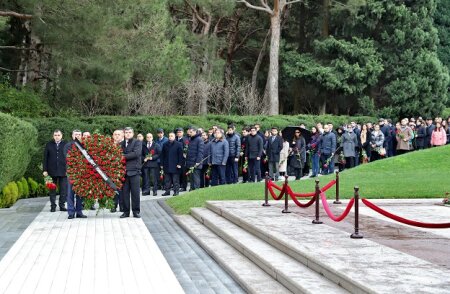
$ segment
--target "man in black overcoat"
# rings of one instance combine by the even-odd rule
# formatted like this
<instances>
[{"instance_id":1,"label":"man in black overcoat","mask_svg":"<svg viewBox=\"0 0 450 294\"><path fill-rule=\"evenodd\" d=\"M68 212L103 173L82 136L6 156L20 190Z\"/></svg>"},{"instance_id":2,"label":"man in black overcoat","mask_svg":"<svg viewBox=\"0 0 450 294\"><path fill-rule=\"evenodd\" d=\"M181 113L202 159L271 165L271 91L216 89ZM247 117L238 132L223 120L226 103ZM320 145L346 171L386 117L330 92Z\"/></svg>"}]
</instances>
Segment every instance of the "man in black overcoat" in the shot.
<instances>
[{"instance_id":1,"label":"man in black overcoat","mask_svg":"<svg viewBox=\"0 0 450 294\"><path fill-rule=\"evenodd\" d=\"M123 202L124 206L123 213L120 217L125 218L130 216L130 193L131 195L131 209L135 218L140 218L140 181L141 165L142 161L141 157L142 151L142 142L134 138L134 132L132 128L128 127L124 129L125 139L121 145L126 162L126 174L123 189Z\"/></svg>"},{"instance_id":2,"label":"man in black overcoat","mask_svg":"<svg viewBox=\"0 0 450 294\"><path fill-rule=\"evenodd\" d=\"M66 143L63 139L63 133L59 130L55 130L53 133L53 140L47 143L44 152L43 169L43 173L44 177L50 176L55 184L58 185L60 197L59 198L59 205L60 211L68 211L65 207L67 192L66 160L63 150ZM55 212L56 208L56 190L50 190L49 194L50 196L51 208L50 212Z\"/></svg>"}]
</instances>

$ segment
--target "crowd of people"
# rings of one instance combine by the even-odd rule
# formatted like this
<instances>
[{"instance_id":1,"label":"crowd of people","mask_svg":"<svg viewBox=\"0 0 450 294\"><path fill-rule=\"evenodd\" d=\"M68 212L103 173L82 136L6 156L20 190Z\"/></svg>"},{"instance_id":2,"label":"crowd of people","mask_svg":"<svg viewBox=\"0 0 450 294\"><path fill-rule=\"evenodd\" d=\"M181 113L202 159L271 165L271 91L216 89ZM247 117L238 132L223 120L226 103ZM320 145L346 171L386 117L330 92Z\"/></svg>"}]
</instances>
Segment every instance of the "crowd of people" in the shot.
<instances>
[{"instance_id":1,"label":"crowd of people","mask_svg":"<svg viewBox=\"0 0 450 294\"><path fill-rule=\"evenodd\" d=\"M243 183L261 181L266 171L273 180L278 180L282 176L294 176L297 180L305 176L315 177L319 175L333 173L337 165L341 171L347 168L416 150L450 144L450 117L445 120L439 117L425 120L420 117L409 119L405 118L394 125L390 119L381 119L376 123L359 124L352 122L336 128L330 123L318 123L309 130L302 124L295 128L291 138L285 135L283 130L273 127L263 132L258 124L242 128L240 135L233 124L228 125L226 130L214 125L208 130L191 126L186 129L178 128L165 135L164 128L157 129L155 138L152 133L134 135L134 129L128 128L115 130L113 134L114 142L121 146L126 162L126 176L123 188L116 200L115 212L118 206L123 213L120 217L129 217L132 210L134 217L140 217L140 191L144 197L152 193L155 197L158 190L164 190L162 196L179 195L180 191L187 191L189 182L189 191L212 186L238 183L241 175ZM68 211L69 218L86 217L81 210L81 198L75 195L67 178L65 158L70 147L74 141L90 136L90 132L72 131L72 141L66 143L62 138L62 131L55 130L52 141L47 144L44 154L44 176L50 175L55 183L59 183L60 191L59 206L61 211ZM51 211L56 211L56 191L50 191ZM68 210L64 207L67 198Z\"/></svg>"}]
</instances>

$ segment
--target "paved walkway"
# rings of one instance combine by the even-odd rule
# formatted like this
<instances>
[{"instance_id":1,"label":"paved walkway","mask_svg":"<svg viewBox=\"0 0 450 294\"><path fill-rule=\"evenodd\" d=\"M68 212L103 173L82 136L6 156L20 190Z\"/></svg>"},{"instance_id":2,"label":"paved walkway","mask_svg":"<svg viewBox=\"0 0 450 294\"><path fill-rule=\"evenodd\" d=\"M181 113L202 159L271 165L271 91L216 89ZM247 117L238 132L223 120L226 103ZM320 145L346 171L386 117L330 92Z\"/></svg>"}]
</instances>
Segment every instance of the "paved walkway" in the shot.
<instances>
[{"instance_id":1,"label":"paved walkway","mask_svg":"<svg viewBox=\"0 0 450 294\"><path fill-rule=\"evenodd\" d=\"M194 241L175 223L170 215L156 201L167 197L141 196L142 219L129 218L120 220L119 213L112 214L108 211L101 212L96 216L96 211L83 211L88 215L87 219L68 220L65 212L50 213L47 198L21 200L13 208L0 210L0 293L126 293L214 293L244 293L240 286Z\"/></svg>"}]
</instances>

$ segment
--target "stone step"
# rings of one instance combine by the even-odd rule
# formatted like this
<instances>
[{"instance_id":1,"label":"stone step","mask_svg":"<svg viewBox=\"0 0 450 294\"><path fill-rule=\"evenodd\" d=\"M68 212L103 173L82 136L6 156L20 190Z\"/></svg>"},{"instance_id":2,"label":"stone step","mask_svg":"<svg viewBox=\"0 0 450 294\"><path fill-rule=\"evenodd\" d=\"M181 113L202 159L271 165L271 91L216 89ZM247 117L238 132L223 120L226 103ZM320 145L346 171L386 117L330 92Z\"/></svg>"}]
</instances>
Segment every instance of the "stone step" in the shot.
<instances>
[{"instance_id":1,"label":"stone step","mask_svg":"<svg viewBox=\"0 0 450 294\"><path fill-rule=\"evenodd\" d=\"M189 215L182 215L174 217L178 224L185 229L187 233L193 237L243 288L247 293L265 293L269 294L278 293L291 293L291 292L243 255L238 251L220 238L205 226Z\"/></svg>"},{"instance_id":2,"label":"stone step","mask_svg":"<svg viewBox=\"0 0 450 294\"><path fill-rule=\"evenodd\" d=\"M210 210L205 208L193 208L190 213L199 221L253 262L291 291L295 293L315 293L319 294L326 293L349 293L349 292L286 254L278 250L266 242L251 234L233 223Z\"/></svg>"},{"instance_id":3,"label":"stone step","mask_svg":"<svg viewBox=\"0 0 450 294\"><path fill-rule=\"evenodd\" d=\"M450 281L444 278L450 275L449 271L437 265L366 239L349 239L349 234L324 224L318 225L311 224L311 219L307 219L295 213L302 208L291 207L292 214L281 214L281 205L274 205L270 207L261 207L261 201L208 201L206 207L273 246L353 293L449 293Z\"/></svg>"}]
</instances>

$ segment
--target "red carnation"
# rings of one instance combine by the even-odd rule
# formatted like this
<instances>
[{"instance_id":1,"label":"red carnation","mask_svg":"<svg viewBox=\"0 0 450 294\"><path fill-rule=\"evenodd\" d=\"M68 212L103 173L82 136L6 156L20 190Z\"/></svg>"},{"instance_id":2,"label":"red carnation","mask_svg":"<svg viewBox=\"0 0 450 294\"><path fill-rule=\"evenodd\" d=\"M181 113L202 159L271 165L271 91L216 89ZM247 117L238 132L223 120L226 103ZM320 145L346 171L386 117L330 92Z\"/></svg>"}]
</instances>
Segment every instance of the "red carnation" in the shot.
<instances>
[{"instance_id":1,"label":"red carnation","mask_svg":"<svg viewBox=\"0 0 450 294\"><path fill-rule=\"evenodd\" d=\"M151 150L151 155L154 155L155 154L155 150Z\"/></svg>"},{"instance_id":2,"label":"red carnation","mask_svg":"<svg viewBox=\"0 0 450 294\"><path fill-rule=\"evenodd\" d=\"M164 178L163 175L161 175L160 178L161 182Z\"/></svg>"},{"instance_id":3,"label":"red carnation","mask_svg":"<svg viewBox=\"0 0 450 294\"><path fill-rule=\"evenodd\" d=\"M208 176L207 174L205 177L206 180L209 180L210 178L209 174Z\"/></svg>"}]
</instances>

